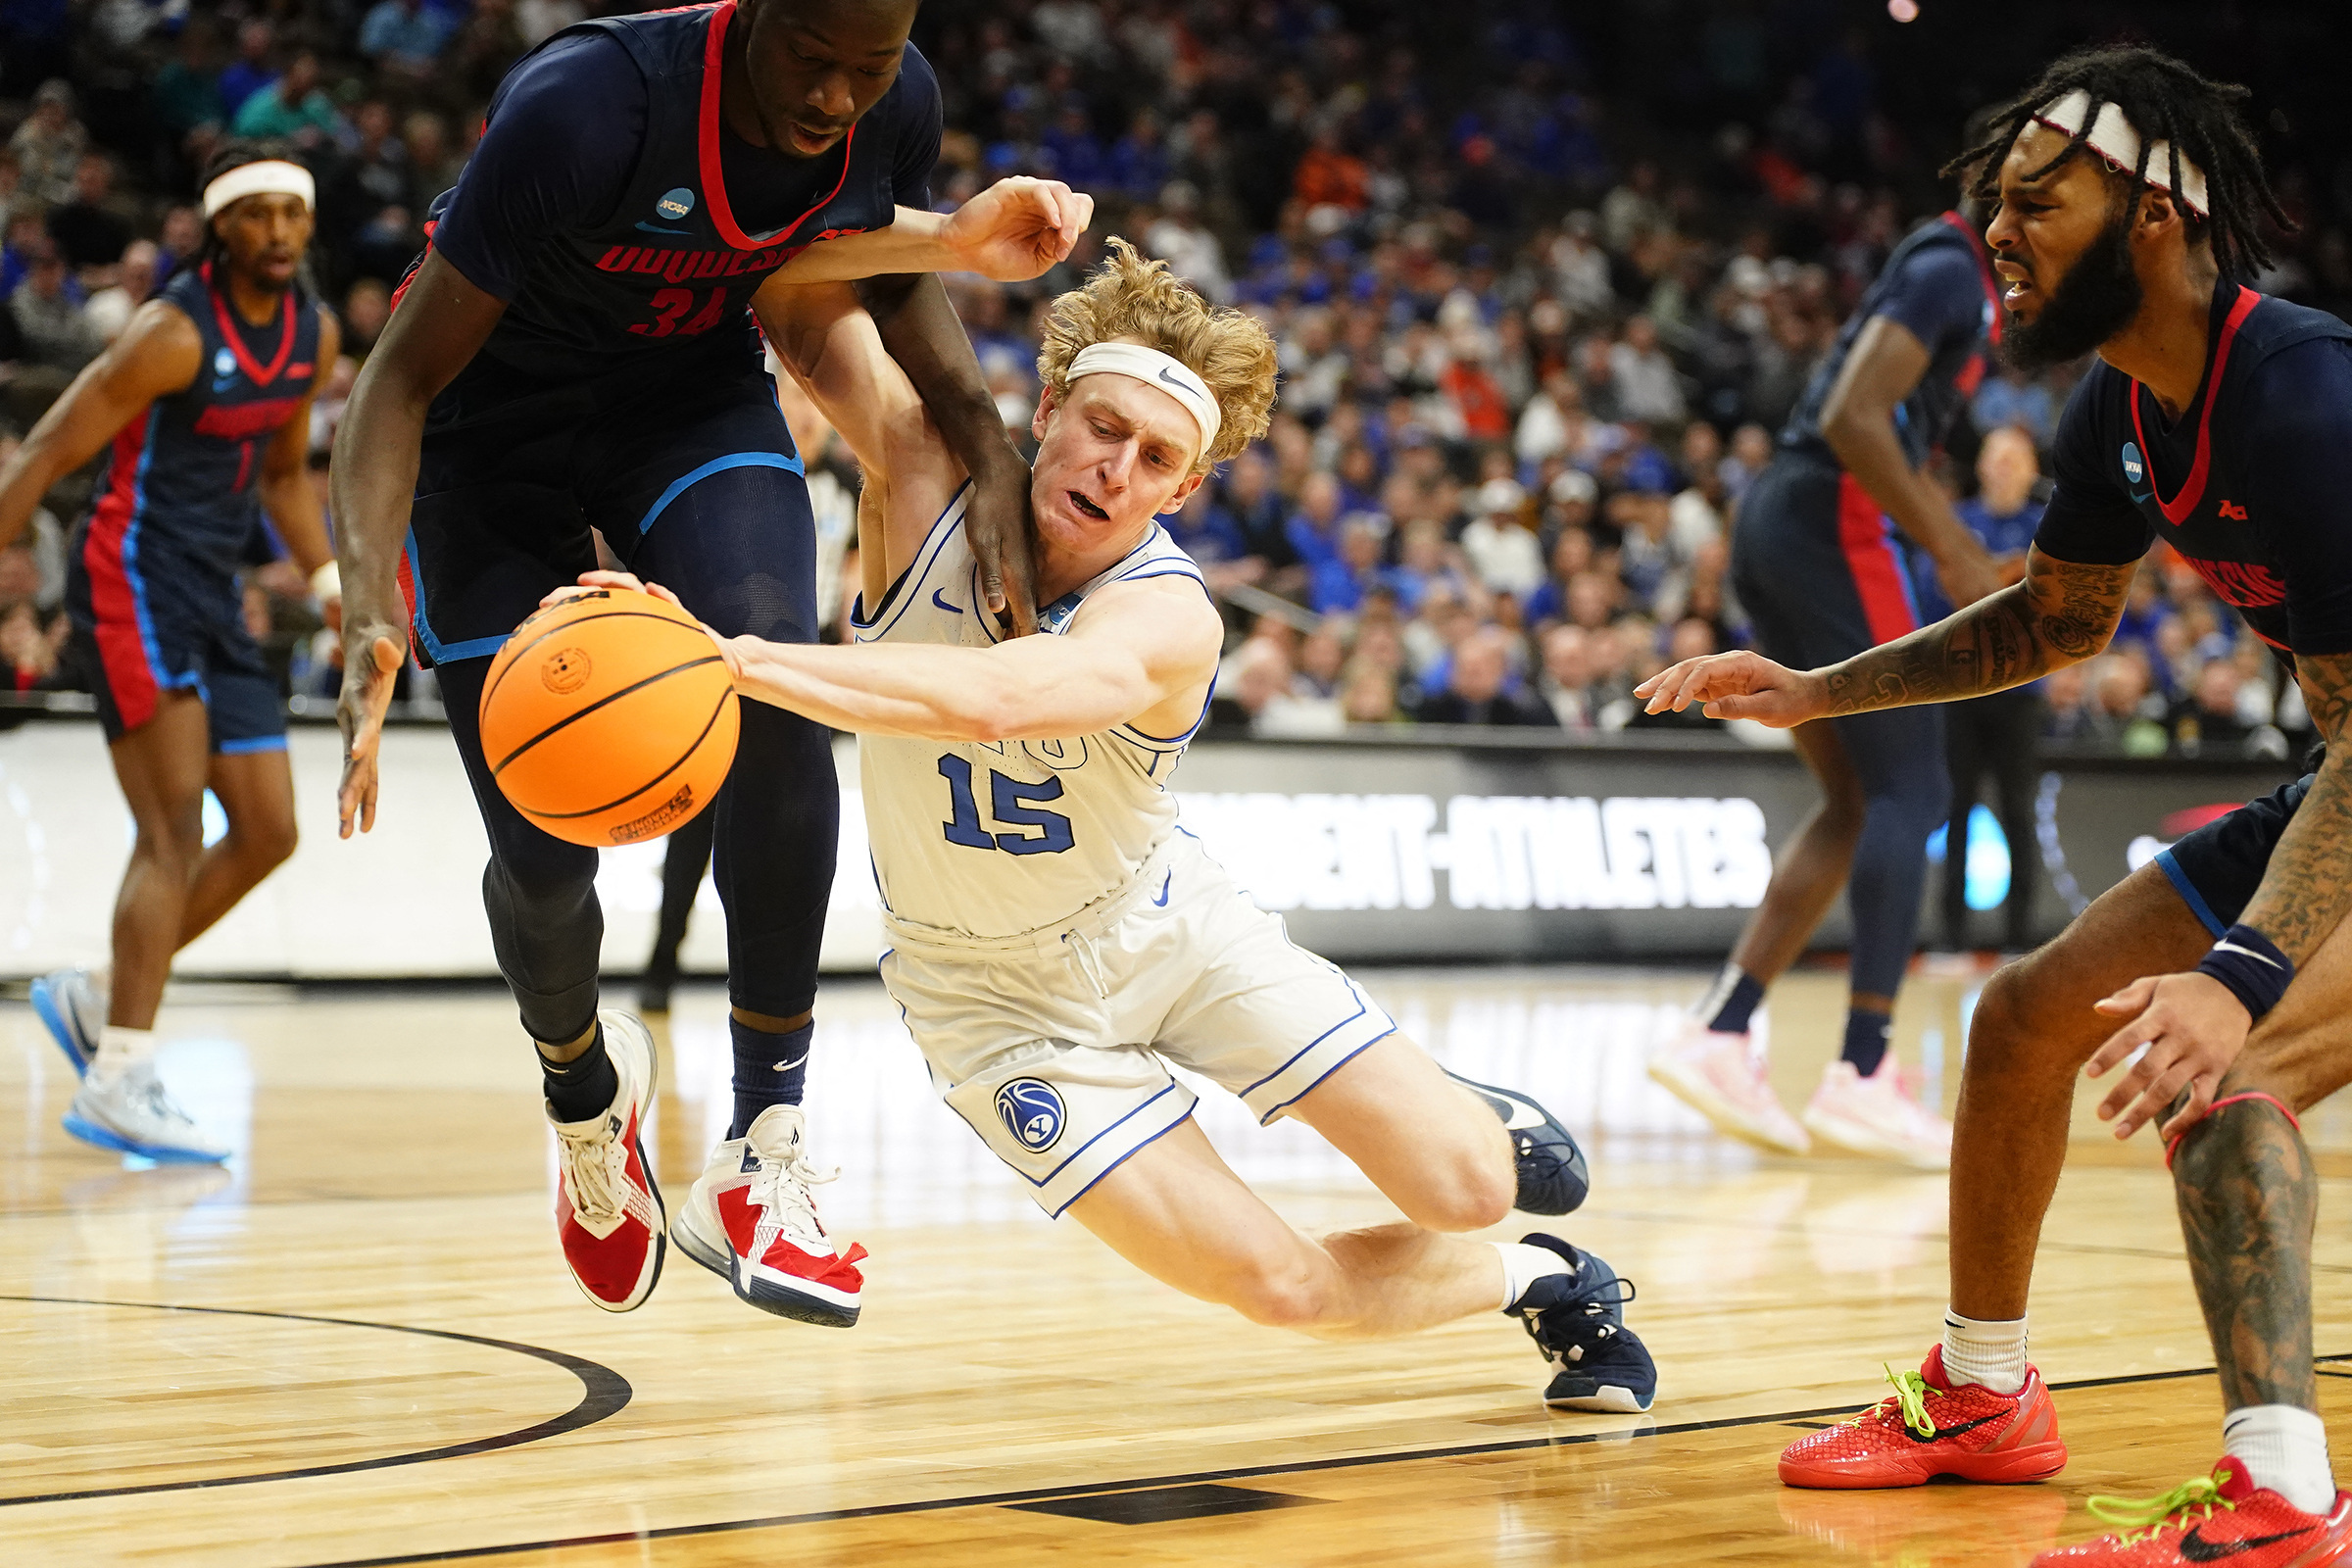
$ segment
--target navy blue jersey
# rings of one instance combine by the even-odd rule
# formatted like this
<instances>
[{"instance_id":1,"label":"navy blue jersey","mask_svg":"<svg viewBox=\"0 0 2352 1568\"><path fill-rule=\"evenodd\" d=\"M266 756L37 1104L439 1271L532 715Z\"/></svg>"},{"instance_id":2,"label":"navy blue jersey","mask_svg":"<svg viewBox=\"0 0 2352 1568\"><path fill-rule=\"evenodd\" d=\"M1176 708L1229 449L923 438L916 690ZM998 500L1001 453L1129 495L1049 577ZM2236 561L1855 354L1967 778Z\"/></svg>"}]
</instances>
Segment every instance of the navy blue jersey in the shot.
<instances>
[{"instance_id":1,"label":"navy blue jersey","mask_svg":"<svg viewBox=\"0 0 2352 1568\"><path fill-rule=\"evenodd\" d=\"M301 408L317 376L322 316L300 285L285 292L273 321L259 327L244 321L225 295L212 287L209 267L180 270L159 296L193 321L203 346L198 376L185 390L156 399L144 415L119 431L96 489L88 524L94 537L157 564L231 576L242 566L261 520L256 488L269 443Z\"/></svg>"},{"instance_id":2,"label":"navy blue jersey","mask_svg":"<svg viewBox=\"0 0 2352 1568\"><path fill-rule=\"evenodd\" d=\"M1995 278L1978 234L1958 213L1949 213L1915 229L1896 246L1810 379L1779 439L1785 448L1837 462L1820 428L1822 410L1863 326L1875 317L1886 317L1908 329L1929 352L1931 362L1916 387L1894 412L1895 428L1911 465L1917 469L1942 441L1984 377L1986 352L1999 341L2002 320Z\"/></svg>"},{"instance_id":3,"label":"navy blue jersey","mask_svg":"<svg viewBox=\"0 0 2352 1568\"><path fill-rule=\"evenodd\" d=\"M2104 362L2096 363L2068 400L2053 447L2056 488L2034 544L2057 561L2117 565L2136 561L2158 537L2172 545L2267 644L2283 654L2352 654L2352 326L2332 316L2225 282L2215 293L2204 376L2193 402L2168 422L2152 392Z\"/></svg>"},{"instance_id":4,"label":"navy blue jersey","mask_svg":"<svg viewBox=\"0 0 2352 1568\"><path fill-rule=\"evenodd\" d=\"M719 107L723 39L737 7L728 3L585 23L556 34L510 71L491 101L480 145L455 188L432 204L429 243L475 285L509 303L481 354L534 380L564 382L612 370L635 360L689 375L756 356L746 306L758 285L799 252L821 239L889 226L897 204L929 207L928 181L941 140L941 98L930 66L910 44L892 87L829 152L810 160L746 144L724 123Z\"/></svg>"}]
</instances>

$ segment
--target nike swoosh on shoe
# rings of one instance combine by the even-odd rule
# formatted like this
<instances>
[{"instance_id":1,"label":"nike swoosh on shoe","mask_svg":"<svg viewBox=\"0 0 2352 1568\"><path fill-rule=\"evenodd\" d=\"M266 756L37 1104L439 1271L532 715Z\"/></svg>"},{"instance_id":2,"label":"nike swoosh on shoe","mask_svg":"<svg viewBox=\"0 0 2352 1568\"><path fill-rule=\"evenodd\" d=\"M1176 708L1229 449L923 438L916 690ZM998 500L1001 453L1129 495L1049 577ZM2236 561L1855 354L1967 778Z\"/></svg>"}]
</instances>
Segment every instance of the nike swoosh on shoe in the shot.
<instances>
[{"instance_id":1,"label":"nike swoosh on shoe","mask_svg":"<svg viewBox=\"0 0 2352 1568\"><path fill-rule=\"evenodd\" d=\"M2312 1533L2320 1527L2312 1526L2268 1536L2228 1543L2209 1542L2202 1537L2200 1524L2184 1535L2179 1544L2180 1555L2190 1562L2218 1561L2265 1546L2281 1543Z\"/></svg>"}]
</instances>

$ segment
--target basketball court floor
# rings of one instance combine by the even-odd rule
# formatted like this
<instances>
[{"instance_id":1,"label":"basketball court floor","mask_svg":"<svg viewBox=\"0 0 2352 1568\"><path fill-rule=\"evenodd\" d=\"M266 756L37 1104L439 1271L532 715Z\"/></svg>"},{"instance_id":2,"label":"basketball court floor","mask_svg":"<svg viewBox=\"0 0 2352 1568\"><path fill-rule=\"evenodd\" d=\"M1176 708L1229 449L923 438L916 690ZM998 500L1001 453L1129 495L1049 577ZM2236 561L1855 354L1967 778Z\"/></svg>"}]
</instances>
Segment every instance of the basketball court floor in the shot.
<instances>
[{"instance_id":1,"label":"basketball court floor","mask_svg":"<svg viewBox=\"0 0 2352 1568\"><path fill-rule=\"evenodd\" d=\"M1643 1418L1547 1413L1537 1353L1499 1314L1386 1345L1330 1348L1251 1326L1132 1273L1072 1223L1048 1223L930 1091L889 1002L872 983L828 985L810 1085L819 1157L845 1172L819 1195L831 1229L871 1249L864 1322L845 1333L764 1317L674 1251L651 1303L621 1318L589 1307L564 1272L552 1236L553 1158L529 1058L503 992L182 986L168 1010L164 1073L198 1118L235 1135L229 1168L132 1168L60 1132L71 1073L21 1000L0 1012L0 1514L7 1562L241 1568L448 1562L614 1568L621 1564L1800 1564L2003 1565L2100 1532L2082 1502L2094 1491L2152 1495L2217 1458L2218 1396L2156 1149L2114 1146L2080 1102L2075 1154L2045 1236L2034 1304L2034 1357L2053 1383L2075 1462L2052 1486L1839 1494L1781 1489L1772 1462L1786 1441L1875 1396L1882 1363L1916 1365L1944 1305L1944 1180L1846 1159L1768 1159L1718 1138L1642 1075L1642 1042L1699 988L1695 975L1560 968L1365 973L1406 1028L1467 1076L1530 1089L1590 1142L1593 1197L1559 1228L1639 1283L1629 1319L1657 1353L1661 1393ZM1203 1101L1208 1134L1299 1225L1324 1229L1391 1218L1385 1202L1302 1126L1258 1129L1226 1100ZM726 1116L724 998L716 987L688 987L666 1031L656 1154L666 1193L679 1200ZM2352 1113L2327 1106L2308 1121L2328 1194L2318 1248L2323 1401L2352 1415L2352 1250L2338 1204L2352 1168ZM1920 977L1905 991L1896 1039L1948 1105L1979 974ZM1836 1030L1837 978L1801 973L1775 991L1781 1091L1800 1105Z\"/></svg>"}]
</instances>

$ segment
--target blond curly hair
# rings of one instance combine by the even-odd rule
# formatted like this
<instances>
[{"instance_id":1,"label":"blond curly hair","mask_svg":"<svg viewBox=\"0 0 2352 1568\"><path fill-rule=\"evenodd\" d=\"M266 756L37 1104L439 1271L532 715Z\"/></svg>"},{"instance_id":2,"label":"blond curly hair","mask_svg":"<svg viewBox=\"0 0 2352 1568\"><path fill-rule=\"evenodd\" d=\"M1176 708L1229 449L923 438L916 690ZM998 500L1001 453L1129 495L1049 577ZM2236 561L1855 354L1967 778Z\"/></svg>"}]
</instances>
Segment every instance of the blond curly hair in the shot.
<instances>
[{"instance_id":1,"label":"blond curly hair","mask_svg":"<svg viewBox=\"0 0 2352 1568\"><path fill-rule=\"evenodd\" d=\"M1103 262L1082 286L1058 296L1053 303L1037 364L1040 380L1060 399L1067 394L1070 363L1085 347L1117 339L1133 339L1177 359L1200 376L1218 402L1222 420L1215 443L1198 458L1192 471L1202 472L1238 454L1267 431L1276 392L1277 357L1275 341L1260 322L1241 311L1212 305L1171 272L1163 261L1144 259L1127 240L1113 236Z\"/></svg>"}]
</instances>

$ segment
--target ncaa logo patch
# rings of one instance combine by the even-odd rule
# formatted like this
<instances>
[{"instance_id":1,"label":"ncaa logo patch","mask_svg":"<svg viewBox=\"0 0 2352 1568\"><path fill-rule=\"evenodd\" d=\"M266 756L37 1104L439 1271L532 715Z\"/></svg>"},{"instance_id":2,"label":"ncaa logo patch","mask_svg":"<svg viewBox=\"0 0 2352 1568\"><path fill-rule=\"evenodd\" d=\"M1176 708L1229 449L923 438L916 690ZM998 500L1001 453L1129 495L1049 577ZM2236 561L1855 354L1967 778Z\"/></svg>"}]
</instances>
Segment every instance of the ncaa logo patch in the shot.
<instances>
[{"instance_id":1,"label":"ncaa logo patch","mask_svg":"<svg viewBox=\"0 0 2352 1568\"><path fill-rule=\"evenodd\" d=\"M1065 1128L1067 1111L1056 1090L1041 1080L1026 1077L1012 1080L1000 1087L994 1101L995 1109L1006 1129L1025 1150L1042 1153L1054 1146Z\"/></svg>"},{"instance_id":2,"label":"ncaa logo patch","mask_svg":"<svg viewBox=\"0 0 2352 1568\"><path fill-rule=\"evenodd\" d=\"M236 361L231 350L224 346L218 350L214 360L213 368L216 375L221 377L227 377L236 370Z\"/></svg>"},{"instance_id":3,"label":"ncaa logo patch","mask_svg":"<svg viewBox=\"0 0 2352 1568\"><path fill-rule=\"evenodd\" d=\"M2141 483L2145 473L2145 467L2140 454L2134 443L2126 442L2121 449L2121 459L2123 470L2129 482L2134 485Z\"/></svg>"},{"instance_id":4,"label":"ncaa logo patch","mask_svg":"<svg viewBox=\"0 0 2352 1568\"><path fill-rule=\"evenodd\" d=\"M686 187L677 187L667 192L657 201L657 212L659 216L674 220L685 217L693 210L696 200L694 192Z\"/></svg>"}]
</instances>

